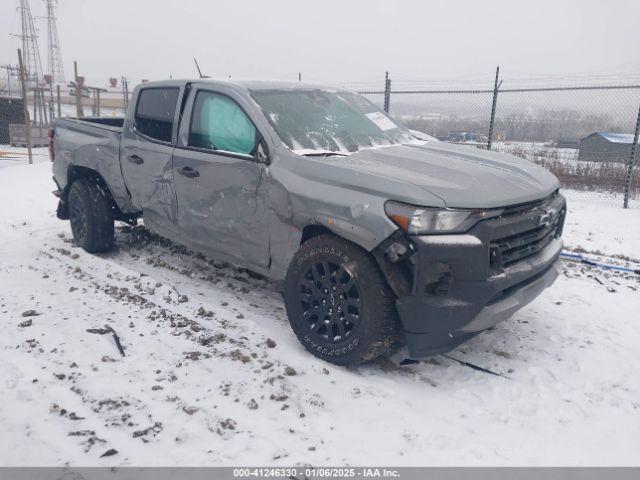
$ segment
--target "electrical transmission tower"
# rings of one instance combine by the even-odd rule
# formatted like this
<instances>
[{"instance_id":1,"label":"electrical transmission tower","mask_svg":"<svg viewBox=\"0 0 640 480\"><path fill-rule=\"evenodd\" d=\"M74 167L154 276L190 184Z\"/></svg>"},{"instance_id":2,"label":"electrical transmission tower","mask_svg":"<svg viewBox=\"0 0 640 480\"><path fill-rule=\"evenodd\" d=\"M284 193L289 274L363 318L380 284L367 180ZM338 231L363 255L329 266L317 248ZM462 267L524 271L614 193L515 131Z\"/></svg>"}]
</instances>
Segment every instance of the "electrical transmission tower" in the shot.
<instances>
[{"instance_id":1,"label":"electrical transmission tower","mask_svg":"<svg viewBox=\"0 0 640 480\"><path fill-rule=\"evenodd\" d=\"M48 35L48 72L52 77L52 83L66 83L63 67L61 52L57 29L55 11L57 0L46 0Z\"/></svg>"},{"instance_id":2,"label":"electrical transmission tower","mask_svg":"<svg viewBox=\"0 0 640 480\"><path fill-rule=\"evenodd\" d=\"M39 50L37 34L33 18L30 7L29 0L20 0L21 28L21 34L16 36L20 38L22 42L22 52L28 87L34 87L42 83L43 79L42 74L42 67Z\"/></svg>"}]
</instances>

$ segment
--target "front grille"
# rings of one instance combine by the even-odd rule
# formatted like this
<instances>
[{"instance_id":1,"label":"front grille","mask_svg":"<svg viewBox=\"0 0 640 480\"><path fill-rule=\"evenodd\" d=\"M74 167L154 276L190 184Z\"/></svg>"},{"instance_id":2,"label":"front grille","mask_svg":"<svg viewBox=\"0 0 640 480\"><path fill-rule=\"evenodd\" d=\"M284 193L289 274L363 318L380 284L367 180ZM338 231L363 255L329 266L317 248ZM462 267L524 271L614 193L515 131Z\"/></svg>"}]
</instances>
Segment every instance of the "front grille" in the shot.
<instances>
[{"instance_id":1,"label":"front grille","mask_svg":"<svg viewBox=\"0 0 640 480\"><path fill-rule=\"evenodd\" d=\"M555 238L561 234L565 213L564 203L559 196L555 195L544 201L525 206L520 206L516 209L507 209L498 221L501 227L496 229L496 237L491 239L490 260L492 268L499 268L508 266L535 254L543 249Z\"/></svg>"},{"instance_id":2,"label":"front grille","mask_svg":"<svg viewBox=\"0 0 640 480\"><path fill-rule=\"evenodd\" d=\"M496 240L494 244L499 250L503 267L532 255L543 249L548 245L555 236L559 221L557 217L555 222L548 226L542 226L535 229Z\"/></svg>"}]
</instances>

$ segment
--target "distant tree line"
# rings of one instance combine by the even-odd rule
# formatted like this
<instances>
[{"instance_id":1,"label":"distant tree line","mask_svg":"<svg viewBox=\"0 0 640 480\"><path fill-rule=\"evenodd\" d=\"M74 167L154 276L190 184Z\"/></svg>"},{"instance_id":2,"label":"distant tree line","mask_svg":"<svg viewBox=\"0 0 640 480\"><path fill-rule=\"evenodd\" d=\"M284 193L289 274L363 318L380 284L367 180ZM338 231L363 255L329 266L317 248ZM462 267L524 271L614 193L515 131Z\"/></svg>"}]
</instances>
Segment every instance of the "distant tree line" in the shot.
<instances>
[{"instance_id":1,"label":"distant tree line","mask_svg":"<svg viewBox=\"0 0 640 480\"><path fill-rule=\"evenodd\" d=\"M577 143L582 138L596 131L624 132L629 130L624 128L605 114L586 114L573 110L545 110L532 113L514 113L498 116L495 121L494 132L494 139L518 142L540 142L549 143L572 142ZM486 134L489 129L489 117L481 119L460 115L449 115L438 117L431 116L424 117L418 116L403 116L400 121L409 128L425 132L441 139L446 139L451 131L468 131Z\"/></svg>"}]
</instances>

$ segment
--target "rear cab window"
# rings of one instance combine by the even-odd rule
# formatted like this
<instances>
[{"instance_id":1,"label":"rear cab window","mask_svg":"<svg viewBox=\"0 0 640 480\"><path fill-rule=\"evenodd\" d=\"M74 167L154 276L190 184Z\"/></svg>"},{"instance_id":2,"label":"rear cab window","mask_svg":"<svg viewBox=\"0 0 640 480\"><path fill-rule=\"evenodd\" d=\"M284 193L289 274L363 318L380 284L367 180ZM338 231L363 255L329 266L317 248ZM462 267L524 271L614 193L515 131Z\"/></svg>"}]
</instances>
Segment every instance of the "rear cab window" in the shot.
<instances>
[{"instance_id":1,"label":"rear cab window","mask_svg":"<svg viewBox=\"0 0 640 480\"><path fill-rule=\"evenodd\" d=\"M141 90L137 103L134 119L136 128L140 133L153 139L165 142L170 143L172 139L172 134L175 112L180 89L176 87L169 87L165 88L159 87L157 88L146 88Z\"/></svg>"}]
</instances>

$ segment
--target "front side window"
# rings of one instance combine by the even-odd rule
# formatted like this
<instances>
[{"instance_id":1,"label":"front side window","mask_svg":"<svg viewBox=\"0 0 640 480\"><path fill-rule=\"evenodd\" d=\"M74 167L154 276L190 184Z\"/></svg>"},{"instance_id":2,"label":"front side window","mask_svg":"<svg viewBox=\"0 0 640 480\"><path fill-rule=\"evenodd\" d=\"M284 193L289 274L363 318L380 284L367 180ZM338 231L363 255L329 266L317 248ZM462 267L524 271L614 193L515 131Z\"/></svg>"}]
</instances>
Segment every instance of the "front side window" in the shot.
<instances>
[{"instance_id":1,"label":"front side window","mask_svg":"<svg viewBox=\"0 0 640 480\"><path fill-rule=\"evenodd\" d=\"M177 101L179 94L179 88L148 88L141 91L138 100L135 115L135 124L138 131L152 138L166 142L171 142L174 117Z\"/></svg>"},{"instance_id":2,"label":"front side window","mask_svg":"<svg viewBox=\"0 0 640 480\"><path fill-rule=\"evenodd\" d=\"M191 122L188 144L193 147L230 152L248 155L252 155L256 145L256 128L238 104L228 97L211 92L201 91L196 95Z\"/></svg>"}]
</instances>

